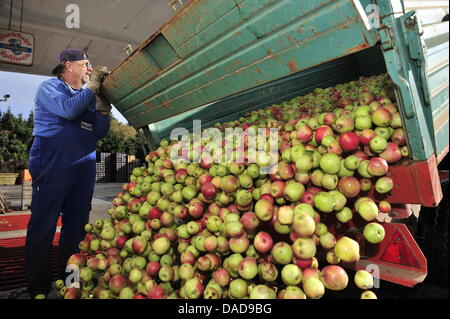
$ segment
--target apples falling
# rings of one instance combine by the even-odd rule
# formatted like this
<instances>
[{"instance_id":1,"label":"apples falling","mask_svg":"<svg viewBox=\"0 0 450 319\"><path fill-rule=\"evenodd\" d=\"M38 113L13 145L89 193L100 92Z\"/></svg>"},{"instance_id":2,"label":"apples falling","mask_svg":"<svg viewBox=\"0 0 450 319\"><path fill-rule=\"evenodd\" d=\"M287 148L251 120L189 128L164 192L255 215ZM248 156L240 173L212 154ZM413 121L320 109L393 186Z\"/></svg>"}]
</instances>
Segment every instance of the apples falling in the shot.
<instances>
[{"instance_id":1,"label":"apples falling","mask_svg":"<svg viewBox=\"0 0 450 319\"><path fill-rule=\"evenodd\" d=\"M244 158L245 163L213 163L211 153L192 164L172 161L169 155L176 141L162 140L159 148L146 156L147 166L134 169L129 182L125 184L112 202L113 206L109 211L111 218L86 225L87 236L80 244L80 253L72 256L68 262L79 266L81 274L81 288L66 287L61 280L55 283L60 296L66 298L148 299L161 298L320 298L329 290L345 290L349 280L343 266L358 261L360 254L358 243L351 233L336 233L336 225L343 229L354 222L369 244L377 244L384 239L384 228L376 220L379 213L389 213L392 206L386 201L377 202L368 196L371 188L380 194L388 194L394 186L388 168L409 154L392 84L387 73L323 89L319 87L309 94L257 111L252 111L235 121L215 125L224 134L225 128L278 128L278 164L267 174L260 171L270 160L268 144L265 152L259 152L256 163L248 163L252 151L248 138L244 139L245 151L234 150L231 156ZM192 148L191 159L204 155L205 145L225 146L237 143L231 138L221 140L208 135L202 138L201 145ZM354 280L364 290L358 298L377 298L371 289L371 274L361 271Z\"/></svg>"}]
</instances>

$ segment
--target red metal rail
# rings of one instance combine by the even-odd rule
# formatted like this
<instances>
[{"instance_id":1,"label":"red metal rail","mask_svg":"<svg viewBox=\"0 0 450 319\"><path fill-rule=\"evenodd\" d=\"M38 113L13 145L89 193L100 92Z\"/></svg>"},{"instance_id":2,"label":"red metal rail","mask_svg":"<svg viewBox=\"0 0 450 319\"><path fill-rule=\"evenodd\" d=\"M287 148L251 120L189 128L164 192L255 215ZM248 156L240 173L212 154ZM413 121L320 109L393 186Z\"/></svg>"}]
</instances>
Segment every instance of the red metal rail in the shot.
<instances>
[{"instance_id":1,"label":"red metal rail","mask_svg":"<svg viewBox=\"0 0 450 319\"><path fill-rule=\"evenodd\" d=\"M31 216L30 214L22 214L18 215L10 215L0 216L0 232L13 231L26 230L27 228L28 223ZM60 219L59 217L57 226L61 226L62 225L61 218Z\"/></svg>"},{"instance_id":2,"label":"red metal rail","mask_svg":"<svg viewBox=\"0 0 450 319\"><path fill-rule=\"evenodd\" d=\"M389 167L388 175L391 176L394 182L394 187L391 193L384 195L378 194L372 189L370 196L378 201L382 200L386 200L393 204L420 204L427 207L436 207L443 198L441 187L441 179L439 173L435 156L434 155L426 161L406 161L398 165L393 165Z\"/></svg>"}]
</instances>

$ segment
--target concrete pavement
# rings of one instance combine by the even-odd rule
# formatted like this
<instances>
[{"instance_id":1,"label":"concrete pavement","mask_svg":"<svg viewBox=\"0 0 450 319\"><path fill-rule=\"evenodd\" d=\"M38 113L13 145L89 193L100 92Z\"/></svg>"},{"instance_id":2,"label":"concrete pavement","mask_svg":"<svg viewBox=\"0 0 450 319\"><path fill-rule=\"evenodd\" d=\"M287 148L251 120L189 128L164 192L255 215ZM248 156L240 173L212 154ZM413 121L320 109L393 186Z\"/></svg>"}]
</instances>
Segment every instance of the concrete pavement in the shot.
<instances>
[{"instance_id":1,"label":"concrete pavement","mask_svg":"<svg viewBox=\"0 0 450 319\"><path fill-rule=\"evenodd\" d=\"M111 202L117 193L121 191L120 187L123 183L97 183L95 187L89 221L93 222L98 219L103 219L109 217L108 213L108 209L112 207L112 203ZM15 185L11 186L0 186L0 190L4 195L9 208L13 209L13 212L6 214L29 214L31 213L29 209L24 211L20 210L21 206L21 185ZM0 232L0 238L6 238L26 236L26 230Z\"/></svg>"},{"instance_id":2,"label":"concrete pavement","mask_svg":"<svg viewBox=\"0 0 450 319\"><path fill-rule=\"evenodd\" d=\"M90 222L94 221L97 219L103 219L109 217L108 213L108 209L112 207L112 201L118 192L120 192L122 183L98 183L95 185L94 196L92 202L92 209L90 215Z\"/></svg>"}]
</instances>

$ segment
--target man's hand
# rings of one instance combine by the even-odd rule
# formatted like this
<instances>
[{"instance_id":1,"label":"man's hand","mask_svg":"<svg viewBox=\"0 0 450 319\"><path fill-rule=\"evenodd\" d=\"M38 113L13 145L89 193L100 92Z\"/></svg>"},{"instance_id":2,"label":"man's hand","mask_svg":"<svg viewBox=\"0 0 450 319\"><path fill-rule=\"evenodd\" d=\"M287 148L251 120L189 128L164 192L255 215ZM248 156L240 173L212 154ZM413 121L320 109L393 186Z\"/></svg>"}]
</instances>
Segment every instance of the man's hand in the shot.
<instances>
[{"instance_id":1,"label":"man's hand","mask_svg":"<svg viewBox=\"0 0 450 319\"><path fill-rule=\"evenodd\" d=\"M96 95L96 105L95 110L99 112L105 113L109 113L110 112L112 107L108 100L102 96Z\"/></svg>"},{"instance_id":2,"label":"man's hand","mask_svg":"<svg viewBox=\"0 0 450 319\"><path fill-rule=\"evenodd\" d=\"M108 74L109 74L108 68L105 66L99 66L94 68L90 76L90 79L87 85L87 88L91 89L95 94L98 94L100 90L104 77Z\"/></svg>"}]
</instances>

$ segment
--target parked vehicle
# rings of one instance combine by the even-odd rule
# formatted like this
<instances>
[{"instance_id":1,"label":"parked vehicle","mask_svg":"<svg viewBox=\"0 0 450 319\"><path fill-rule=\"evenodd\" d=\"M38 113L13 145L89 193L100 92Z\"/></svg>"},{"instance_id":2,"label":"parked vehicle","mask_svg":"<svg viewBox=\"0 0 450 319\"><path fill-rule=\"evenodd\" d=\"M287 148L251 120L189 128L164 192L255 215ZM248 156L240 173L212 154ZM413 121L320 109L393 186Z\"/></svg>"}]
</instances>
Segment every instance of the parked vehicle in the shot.
<instances>
[{"instance_id":1,"label":"parked vehicle","mask_svg":"<svg viewBox=\"0 0 450 319\"><path fill-rule=\"evenodd\" d=\"M193 0L138 48L109 75L104 84L105 95L147 141L147 152L155 149L161 139L169 137L172 129L176 127L192 128L193 120L201 119L203 128L239 118L245 113L285 101L313 90L351 81L361 76L370 76L387 72L395 85L395 92L410 151L410 159L390 168L390 173L396 186L387 199L394 208L389 220L385 221L386 238L381 244L364 248L364 258L354 265L354 269L376 268L379 272L379 278L406 286L412 286L424 280L432 264L434 272L442 274L441 280L448 280L448 255L442 255L448 242L448 214L448 204L443 202L442 180L448 180L448 164L445 172L438 169L449 151L448 5L447 1L351 0L320 1L272 0L247 0L219 1ZM404 221L419 212L419 236L427 255L425 256ZM439 263L431 260L440 259Z\"/></svg>"}]
</instances>

